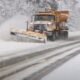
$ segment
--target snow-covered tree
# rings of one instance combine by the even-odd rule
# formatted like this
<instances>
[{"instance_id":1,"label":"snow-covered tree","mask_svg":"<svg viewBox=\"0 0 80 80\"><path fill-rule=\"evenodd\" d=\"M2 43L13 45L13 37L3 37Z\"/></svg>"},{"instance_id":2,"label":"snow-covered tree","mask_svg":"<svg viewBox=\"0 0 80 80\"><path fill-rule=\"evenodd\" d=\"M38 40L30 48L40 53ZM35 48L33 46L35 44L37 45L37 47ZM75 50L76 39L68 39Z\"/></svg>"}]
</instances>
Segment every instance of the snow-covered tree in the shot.
<instances>
[{"instance_id":1,"label":"snow-covered tree","mask_svg":"<svg viewBox=\"0 0 80 80\"><path fill-rule=\"evenodd\" d=\"M80 9L79 4L80 6L80 1L79 0L0 0L0 23L1 23L10 18L18 13L22 13L20 14L25 15L29 17L30 17L36 12L34 11L38 11L38 10L48 6L49 4L52 8L57 9L61 9L59 10L64 9L62 10L67 9L70 11L70 15L68 23L69 28L72 29L80 29L79 27L80 23L80 16L79 12L80 14ZM46 3L44 2L46 1Z\"/></svg>"}]
</instances>

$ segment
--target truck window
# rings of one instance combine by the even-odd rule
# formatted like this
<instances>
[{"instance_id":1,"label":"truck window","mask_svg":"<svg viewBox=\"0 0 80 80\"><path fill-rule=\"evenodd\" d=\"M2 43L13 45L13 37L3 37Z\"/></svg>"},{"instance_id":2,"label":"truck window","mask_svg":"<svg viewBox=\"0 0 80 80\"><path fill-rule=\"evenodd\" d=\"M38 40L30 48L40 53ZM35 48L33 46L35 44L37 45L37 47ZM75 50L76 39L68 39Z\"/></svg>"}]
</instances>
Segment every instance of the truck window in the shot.
<instances>
[{"instance_id":1,"label":"truck window","mask_svg":"<svg viewBox=\"0 0 80 80\"><path fill-rule=\"evenodd\" d=\"M54 16L50 15L35 15L35 19L33 20L38 21L49 21L54 20Z\"/></svg>"}]
</instances>

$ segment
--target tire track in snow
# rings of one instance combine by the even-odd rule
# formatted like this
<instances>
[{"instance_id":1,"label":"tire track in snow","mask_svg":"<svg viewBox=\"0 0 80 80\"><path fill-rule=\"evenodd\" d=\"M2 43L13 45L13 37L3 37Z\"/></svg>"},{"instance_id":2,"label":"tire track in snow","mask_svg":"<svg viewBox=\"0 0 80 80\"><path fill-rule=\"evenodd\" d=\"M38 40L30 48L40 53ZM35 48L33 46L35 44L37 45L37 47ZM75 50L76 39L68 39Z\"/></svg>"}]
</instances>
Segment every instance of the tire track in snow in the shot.
<instances>
[{"instance_id":1,"label":"tire track in snow","mask_svg":"<svg viewBox=\"0 0 80 80\"><path fill-rule=\"evenodd\" d=\"M38 62L37 62L35 63L34 63L28 66L26 66L18 70L14 71L13 72L8 74L1 77L0 78L1 79L3 79L10 76L20 72L26 69L27 68L31 67L38 64ZM78 46L79 46L79 42L78 43L74 44L76 43L70 45L73 46L67 49L68 50L64 49L64 50L62 49L70 46L69 43L66 47L66 45L62 47L58 47L63 50L59 52L56 52L60 54L55 55L57 54L53 55L55 56L53 57L58 56L67 51L71 49L74 49ZM51 56L47 56L46 60L47 59L50 59L52 55ZM54 52L56 50L54 49L53 49ZM55 49L57 50L58 50L60 49ZM74 47L74 45L75 45L75 46ZM46 53L47 53L47 52L46 51ZM48 53L49 53L49 52L48 51ZM61 52L62 53L60 53L60 52ZM39 59L39 58L38 57L38 59ZM45 59L45 58L44 57L44 59ZM41 60L41 59L40 58L40 60ZM77 45L77 44L78 44L78 45Z\"/></svg>"},{"instance_id":2,"label":"tire track in snow","mask_svg":"<svg viewBox=\"0 0 80 80\"><path fill-rule=\"evenodd\" d=\"M56 69L72 58L80 54L80 47L79 48L75 48L74 50L73 49L70 52L69 51L65 53L71 53L71 54L65 56L64 54L63 57L57 60L49 65L38 71L37 71L28 77L26 77L21 80L42 80L42 79L44 76L48 75L50 72L54 71ZM72 51L73 50L73 51ZM60 56L61 56L61 55Z\"/></svg>"},{"instance_id":3,"label":"tire track in snow","mask_svg":"<svg viewBox=\"0 0 80 80\"><path fill-rule=\"evenodd\" d=\"M72 41L74 42L69 42L59 46L53 48L45 49L41 51L36 52L29 54L25 54L18 57L13 58L15 57L9 59L5 61L1 61L3 62L0 61L0 67L1 69L3 67L12 65L17 63L21 61L23 61L28 58L32 58L33 57L42 55L53 51L61 48L64 47L72 45L79 43L80 43L80 41ZM10 55L5 55L7 56L3 56L2 59L4 59L4 57L8 56L12 56ZM23 53L24 51L20 51L20 52L17 53ZM25 49L25 53L26 51ZM61 43L60 42L60 44L61 44ZM15 54L15 53L14 52L14 54Z\"/></svg>"}]
</instances>

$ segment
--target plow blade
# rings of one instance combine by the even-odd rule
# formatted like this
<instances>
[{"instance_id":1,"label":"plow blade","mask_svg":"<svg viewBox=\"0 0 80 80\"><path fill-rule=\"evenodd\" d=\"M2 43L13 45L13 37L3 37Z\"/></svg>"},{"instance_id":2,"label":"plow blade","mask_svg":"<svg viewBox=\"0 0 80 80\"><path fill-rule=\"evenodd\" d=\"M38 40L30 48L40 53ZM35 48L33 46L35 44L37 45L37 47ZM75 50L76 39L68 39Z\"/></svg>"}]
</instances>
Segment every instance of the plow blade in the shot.
<instances>
[{"instance_id":1,"label":"plow blade","mask_svg":"<svg viewBox=\"0 0 80 80\"><path fill-rule=\"evenodd\" d=\"M10 34L16 36L17 36L28 39L29 42L29 40L33 42L35 41L38 42L44 42L44 44L47 40L47 38L45 34L36 32L23 30L21 29L22 30L18 29L13 30L15 29L11 30Z\"/></svg>"}]
</instances>

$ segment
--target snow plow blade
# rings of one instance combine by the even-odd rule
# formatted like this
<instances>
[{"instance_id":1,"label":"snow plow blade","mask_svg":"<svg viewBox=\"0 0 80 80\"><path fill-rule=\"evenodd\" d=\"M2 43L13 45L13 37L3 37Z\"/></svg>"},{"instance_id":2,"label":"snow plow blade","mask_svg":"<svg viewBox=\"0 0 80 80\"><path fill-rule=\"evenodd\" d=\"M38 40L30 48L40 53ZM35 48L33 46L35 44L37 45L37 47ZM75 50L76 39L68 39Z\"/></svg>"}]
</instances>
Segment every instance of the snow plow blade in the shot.
<instances>
[{"instance_id":1,"label":"snow plow blade","mask_svg":"<svg viewBox=\"0 0 80 80\"><path fill-rule=\"evenodd\" d=\"M24 37L31 40L36 41L42 42L46 43L47 39L46 35L42 33L30 31L28 31L20 29L14 29L12 30L11 30L10 34L16 36L16 35L19 36Z\"/></svg>"}]
</instances>

